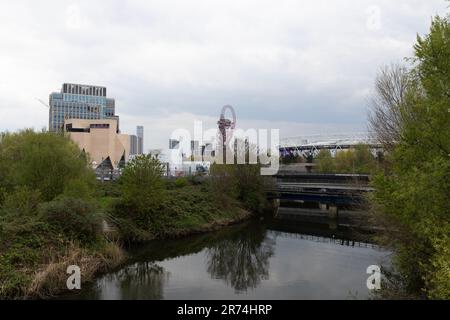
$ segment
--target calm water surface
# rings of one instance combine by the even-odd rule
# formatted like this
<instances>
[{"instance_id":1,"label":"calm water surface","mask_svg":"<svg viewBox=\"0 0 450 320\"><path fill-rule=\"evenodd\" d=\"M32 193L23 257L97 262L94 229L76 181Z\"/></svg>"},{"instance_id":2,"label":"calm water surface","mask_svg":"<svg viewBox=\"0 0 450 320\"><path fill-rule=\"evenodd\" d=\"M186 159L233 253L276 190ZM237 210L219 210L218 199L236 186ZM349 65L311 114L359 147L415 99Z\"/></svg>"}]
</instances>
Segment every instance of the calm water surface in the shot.
<instances>
[{"instance_id":1,"label":"calm water surface","mask_svg":"<svg viewBox=\"0 0 450 320\"><path fill-rule=\"evenodd\" d=\"M370 296L366 286L366 268L371 265L389 264L389 252L369 244L348 240L356 237L345 232L290 223L253 221L242 225L230 227L215 233L178 240L155 241L143 246L130 250L131 260L129 264L116 271L100 277L91 285L85 287L77 294L69 296L78 299L365 299Z\"/></svg>"}]
</instances>

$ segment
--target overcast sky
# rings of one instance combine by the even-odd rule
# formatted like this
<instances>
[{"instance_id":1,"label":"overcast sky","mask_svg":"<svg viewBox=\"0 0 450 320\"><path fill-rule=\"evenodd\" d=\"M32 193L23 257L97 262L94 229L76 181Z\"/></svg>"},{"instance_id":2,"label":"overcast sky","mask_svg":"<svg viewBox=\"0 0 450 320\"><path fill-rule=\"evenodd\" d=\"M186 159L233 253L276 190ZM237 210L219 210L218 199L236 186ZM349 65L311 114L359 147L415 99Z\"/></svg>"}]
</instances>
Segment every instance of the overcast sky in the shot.
<instances>
[{"instance_id":1,"label":"overcast sky","mask_svg":"<svg viewBox=\"0 0 450 320\"><path fill-rule=\"evenodd\" d=\"M371 94L375 75L380 66L411 56L416 34L427 33L432 15L448 13L448 4L443 0L271 0L243 0L115 1L27 1L0 1L0 131L32 127L39 129L48 126L48 110L36 100L48 101L49 92L59 91L63 81L107 86L109 96L116 99L116 111L121 117L121 128L124 133L134 133L136 125L145 125L145 149L167 147L170 133L177 128L192 129L194 120L203 120L206 127L214 126L223 105L232 104L237 112L238 126L246 128L278 128L282 137L319 133L338 133L366 130L367 97Z\"/></svg>"}]
</instances>

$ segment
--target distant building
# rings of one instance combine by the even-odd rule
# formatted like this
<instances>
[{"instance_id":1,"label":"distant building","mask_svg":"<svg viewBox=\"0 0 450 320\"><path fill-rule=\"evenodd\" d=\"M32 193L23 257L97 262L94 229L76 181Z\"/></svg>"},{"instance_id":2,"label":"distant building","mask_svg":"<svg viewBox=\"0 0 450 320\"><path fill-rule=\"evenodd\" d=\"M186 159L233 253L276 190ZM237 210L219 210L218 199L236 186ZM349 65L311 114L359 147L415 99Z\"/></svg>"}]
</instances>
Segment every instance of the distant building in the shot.
<instances>
[{"instance_id":1,"label":"distant building","mask_svg":"<svg viewBox=\"0 0 450 320\"><path fill-rule=\"evenodd\" d=\"M143 154L144 152L144 127L142 126L137 126L136 134L137 136L137 154Z\"/></svg>"},{"instance_id":2,"label":"distant building","mask_svg":"<svg viewBox=\"0 0 450 320\"><path fill-rule=\"evenodd\" d=\"M115 100L107 97L107 91L106 87L99 86L64 83L60 92L51 93L49 97L49 131L58 132L63 131L63 126L66 119L83 119L90 120L115 119L117 123L117 132L119 132L119 117L115 115Z\"/></svg>"},{"instance_id":3,"label":"distant building","mask_svg":"<svg viewBox=\"0 0 450 320\"><path fill-rule=\"evenodd\" d=\"M199 141L193 140L191 140L191 157L193 156L197 158L198 160L198 157L201 157L201 151L199 143Z\"/></svg>"},{"instance_id":4,"label":"distant building","mask_svg":"<svg viewBox=\"0 0 450 320\"><path fill-rule=\"evenodd\" d=\"M179 140L171 139L169 139L169 148L170 150L174 150L179 148L180 142Z\"/></svg>"},{"instance_id":5,"label":"distant building","mask_svg":"<svg viewBox=\"0 0 450 320\"><path fill-rule=\"evenodd\" d=\"M130 135L130 155L137 155L138 153L138 139L136 135Z\"/></svg>"},{"instance_id":6,"label":"distant building","mask_svg":"<svg viewBox=\"0 0 450 320\"><path fill-rule=\"evenodd\" d=\"M125 165L129 158L130 150L130 139L129 135L121 134L118 131L118 119L99 119L93 120L89 119L67 119L64 123L64 131L67 132L72 140L77 143L81 150L87 153L94 169L100 167L110 169L116 169Z\"/></svg>"}]
</instances>

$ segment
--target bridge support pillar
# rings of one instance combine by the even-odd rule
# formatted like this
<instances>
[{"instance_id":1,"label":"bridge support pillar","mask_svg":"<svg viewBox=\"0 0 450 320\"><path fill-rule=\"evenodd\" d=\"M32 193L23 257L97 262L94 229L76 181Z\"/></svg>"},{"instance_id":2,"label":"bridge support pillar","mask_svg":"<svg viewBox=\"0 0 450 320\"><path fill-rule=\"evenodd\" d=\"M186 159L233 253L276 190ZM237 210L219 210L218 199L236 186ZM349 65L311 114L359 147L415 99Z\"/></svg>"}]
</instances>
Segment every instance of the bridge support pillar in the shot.
<instances>
[{"instance_id":1,"label":"bridge support pillar","mask_svg":"<svg viewBox=\"0 0 450 320\"><path fill-rule=\"evenodd\" d=\"M280 206L280 199L274 199L272 204L274 211L274 216L277 217L278 215L279 210Z\"/></svg>"},{"instance_id":2,"label":"bridge support pillar","mask_svg":"<svg viewBox=\"0 0 450 320\"><path fill-rule=\"evenodd\" d=\"M330 205L329 208L328 212L329 222L329 228L333 230L336 230L338 227L338 209L337 205Z\"/></svg>"},{"instance_id":3,"label":"bridge support pillar","mask_svg":"<svg viewBox=\"0 0 450 320\"><path fill-rule=\"evenodd\" d=\"M338 209L337 205L330 205L329 208L328 212L328 216L332 219L333 219L337 220L338 218Z\"/></svg>"}]
</instances>

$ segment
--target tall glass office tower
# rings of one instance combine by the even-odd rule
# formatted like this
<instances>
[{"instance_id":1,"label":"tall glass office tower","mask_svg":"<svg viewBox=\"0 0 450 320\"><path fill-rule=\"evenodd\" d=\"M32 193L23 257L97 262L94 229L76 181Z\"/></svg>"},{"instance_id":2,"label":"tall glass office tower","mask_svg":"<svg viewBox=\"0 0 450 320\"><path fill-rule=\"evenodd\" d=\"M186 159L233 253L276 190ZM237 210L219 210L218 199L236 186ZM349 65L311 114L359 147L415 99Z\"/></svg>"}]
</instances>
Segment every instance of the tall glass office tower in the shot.
<instances>
[{"instance_id":1,"label":"tall glass office tower","mask_svg":"<svg viewBox=\"0 0 450 320\"><path fill-rule=\"evenodd\" d=\"M137 131L137 153L139 154L143 154L144 152L144 127L142 126L137 126L136 133Z\"/></svg>"},{"instance_id":2,"label":"tall glass office tower","mask_svg":"<svg viewBox=\"0 0 450 320\"><path fill-rule=\"evenodd\" d=\"M50 94L49 101L50 110L49 111L49 131L62 132L65 119L119 119L115 114L115 100L107 97L106 87L87 85L64 83L60 92L55 92Z\"/></svg>"}]
</instances>

